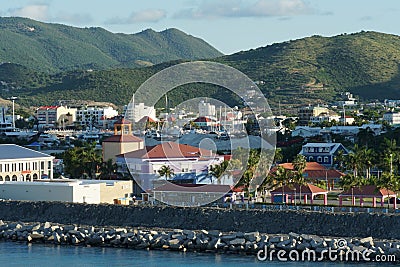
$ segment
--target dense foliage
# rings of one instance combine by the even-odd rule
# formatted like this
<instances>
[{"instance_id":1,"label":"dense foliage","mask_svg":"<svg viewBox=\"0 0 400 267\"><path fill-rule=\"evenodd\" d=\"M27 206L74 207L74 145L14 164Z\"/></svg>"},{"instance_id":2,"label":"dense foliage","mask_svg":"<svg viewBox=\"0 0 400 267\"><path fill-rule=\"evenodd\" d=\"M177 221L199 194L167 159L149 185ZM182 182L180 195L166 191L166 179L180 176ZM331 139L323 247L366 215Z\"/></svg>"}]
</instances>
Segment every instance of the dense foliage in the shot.
<instances>
[{"instance_id":1,"label":"dense foliage","mask_svg":"<svg viewBox=\"0 0 400 267\"><path fill-rule=\"evenodd\" d=\"M8 62L20 64L33 69L48 72L57 72L61 70L90 69L106 69L118 67L133 67L150 65L177 59L199 59L215 57L222 54L203 40L184 33L176 29L167 29L159 33L149 29L136 34L130 34L112 33L101 28L79 28L58 24L44 23L25 18L9 17L0 18L0 62Z\"/></svg>"},{"instance_id":2,"label":"dense foliage","mask_svg":"<svg viewBox=\"0 0 400 267\"><path fill-rule=\"evenodd\" d=\"M343 90L355 93L363 99L398 99L400 84L400 77L398 73L400 62L400 37L376 32L362 32L354 34L345 34L333 37L314 36L293 41L276 44L213 59L215 61L227 64L238 69L255 81L259 81L259 87L267 98L271 106L276 107L280 103L283 109L293 108L300 105L322 103L326 103L335 99ZM182 61L171 61L166 63L140 68L115 68L111 70L76 70L50 74L43 72L38 67L34 70L21 65L9 64L0 64L1 97L5 98L15 95L21 96L20 103L27 106L49 104L58 99L82 99L113 102L118 105L126 104L140 84L152 75L165 68ZM173 106L187 99L202 96L207 96L222 100L231 99L231 105L239 105L239 98L227 97L228 91L216 86L200 84L179 87L168 96ZM137 35L148 36L152 42L160 42L157 33L147 30ZM58 25L39 24L44 26L75 30L75 28ZM95 29L77 29L80 31L97 32L106 32L97 28ZM162 50L168 51L167 46L163 46ZM176 30L170 30L171 34ZM179 40L175 39L177 45Z\"/></svg>"}]
</instances>

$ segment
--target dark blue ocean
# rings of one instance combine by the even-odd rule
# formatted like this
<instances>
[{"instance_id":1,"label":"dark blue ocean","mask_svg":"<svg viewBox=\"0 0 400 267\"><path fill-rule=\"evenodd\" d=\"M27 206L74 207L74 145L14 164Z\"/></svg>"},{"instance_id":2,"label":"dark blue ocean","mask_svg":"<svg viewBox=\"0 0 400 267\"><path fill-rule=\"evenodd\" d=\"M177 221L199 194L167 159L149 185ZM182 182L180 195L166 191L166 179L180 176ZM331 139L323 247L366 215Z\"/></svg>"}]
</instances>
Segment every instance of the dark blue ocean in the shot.
<instances>
[{"instance_id":1,"label":"dark blue ocean","mask_svg":"<svg viewBox=\"0 0 400 267\"><path fill-rule=\"evenodd\" d=\"M36 244L31 245L7 241L9 242L0 242L0 266L34 266L41 267L46 266L67 267L80 266L84 267L115 266L140 266L144 267L161 266L188 266L192 267L203 266L211 267L216 266L234 267L235 266L277 266L300 266L298 267L311 266L335 267L342 266L355 266L359 267L368 266L383 266L378 264L352 264L325 262L262 262L257 260L255 256L219 255L203 253L160 251L151 251L111 248L87 247L59 246Z\"/></svg>"}]
</instances>

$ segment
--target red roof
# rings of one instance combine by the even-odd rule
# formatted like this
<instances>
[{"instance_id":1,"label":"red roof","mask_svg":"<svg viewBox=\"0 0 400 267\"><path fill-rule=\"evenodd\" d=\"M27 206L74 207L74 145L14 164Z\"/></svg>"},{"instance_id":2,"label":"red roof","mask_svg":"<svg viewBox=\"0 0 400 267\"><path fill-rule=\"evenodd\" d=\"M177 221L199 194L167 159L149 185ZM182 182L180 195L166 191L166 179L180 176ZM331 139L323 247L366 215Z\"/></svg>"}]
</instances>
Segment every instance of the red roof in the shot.
<instances>
[{"instance_id":1,"label":"red roof","mask_svg":"<svg viewBox=\"0 0 400 267\"><path fill-rule=\"evenodd\" d=\"M322 165L316 162L307 162L304 170L304 174L305 178L312 179L330 179L339 178L343 176L345 175L341 172L337 170L332 169L328 169ZM292 163L284 163L279 165L288 170L293 170L294 168ZM271 170L271 173L274 173L276 171L276 167Z\"/></svg>"},{"instance_id":2,"label":"red roof","mask_svg":"<svg viewBox=\"0 0 400 267\"><path fill-rule=\"evenodd\" d=\"M301 188L301 193L304 194L323 194L329 192L312 184L308 184L306 185L302 185ZM272 194L283 193L283 192L283 190L286 195L286 193L294 194L295 192L300 193L300 186L299 184L295 184L291 186L284 186L284 190L283 189L282 191L282 187L280 187L270 192Z\"/></svg>"},{"instance_id":3,"label":"red roof","mask_svg":"<svg viewBox=\"0 0 400 267\"><path fill-rule=\"evenodd\" d=\"M364 185L360 186L354 187L349 189L347 191L343 191L339 196L346 196L350 197L352 196L359 197L357 196L368 197L387 197L388 195L391 197L396 197L396 193L390 190L384 189L385 188L379 189L377 186L373 185Z\"/></svg>"},{"instance_id":4,"label":"red roof","mask_svg":"<svg viewBox=\"0 0 400 267\"><path fill-rule=\"evenodd\" d=\"M199 117L195 119L194 122L211 122L216 121L212 119L207 117Z\"/></svg>"},{"instance_id":5,"label":"red roof","mask_svg":"<svg viewBox=\"0 0 400 267\"><path fill-rule=\"evenodd\" d=\"M139 150L126 153L118 156L123 156L127 158L186 158L194 158L209 157L214 155L212 151L210 150L203 149L184 144L180 144L173 142L165 142L155 146L149 146L144 149Z\"/></svg>"},{"instance_id":6,"label":"red roof","mask_svg":"<svg viewBox=\"0 0 400 267\"><path fill-rule=\"evenodd\" d=\"M157 121L148 116L145 116L143 117L138 121L140 123L151 122L155 122Z\"/></svg>"},{"instance_id":7,"label":"red roof","mask_svg":"<svg viewBox=\"0 0 400 267\"><path fill-rule=\"evenodd\" d=\"M122 142L120 143L129 142L142 142L144 141L140 138L132 135L114 135L102 141L105 142Z\"/></svg>"},{"instance_id":8,"label":"red roof","mask_svg":"<svg viewBox=\"0 0 400 267\"><path fill-rule=\"evenodd\" d=\"M314 170L326 170L326 168L322 165L316 162L306 162L306 164L305 171ZM288 170L293 170L294 168L293 164L291 163L283 163L278 165Z\"/></svg>"},{"instance_id":9,"label":"red roof","mask_svg":"<svg viewBox=\"0 0 400 267\"><path fill-rule=\"evenodd\" d=\"M151 191L156 192L160 191L165 192L185 192L200 193L204 193L208 192L213 193L228 193L231 189L232 188L228 185L224 185L206 184L181 184L179 185L171 183L167 183L163 185L156 188Z\"/></svg>"},{"instance_id":10,"label":"red roof","mask_svg":"<svg viewBox=\"0 0 400 267\"><path fill-rule=\"evenodd\" d=\"M42 106L37 109L41 110L56 109L60 107L61 106Z\"/></svg>"}]
</instances>

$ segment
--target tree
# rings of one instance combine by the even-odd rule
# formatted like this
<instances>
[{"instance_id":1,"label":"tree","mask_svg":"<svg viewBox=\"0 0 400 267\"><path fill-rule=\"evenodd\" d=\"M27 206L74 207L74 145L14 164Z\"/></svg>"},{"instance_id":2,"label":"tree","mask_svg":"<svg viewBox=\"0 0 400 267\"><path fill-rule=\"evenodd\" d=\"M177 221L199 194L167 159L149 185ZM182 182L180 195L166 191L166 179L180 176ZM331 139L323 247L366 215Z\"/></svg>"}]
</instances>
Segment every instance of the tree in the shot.
<instances>
[{"instance_id":1,"label":"tree","mask_svg":"<svg viewBox=\"0 0 400 267\"><path fill-rule=\"evenodd\" d=\"M224 173L228 166L229 163L230 162L225 160L221 163L210 166L209 171L209 175L216 177L220 183L220 179L223 173Z\"/></svg>"},{"instance_id":2,"label":"tree","mask_svg":"<svg viewBox=\"0 0 400 267\"><path fill-rule=\"evenodd\" d=\"M87 143L82 147L77 147L71 148L66 151L63 156L65 167L66 173L70 174L73 177L81 177L86 172L89 178L95 178L94 175L98 169L102 162L101 154L95 148L95 143Z\"/></svg>"},{"instance_id":3,"label":"tree","mask_svg":"<svg viewBox=\"0 0 400 267\"><path fill-rule=\"evenodd\" d=\"M301 200L302 186L307 184L306 183L303 173L306 166L306 159L304 155L298 154L293 161L293 165L294 173L293 178L294 176L294 181L299 185L300 195L300 202L301 204Z\"/></svg>"},{"instance_id":4,"label":"tree","mask_svg":"<svg viewBox=\"0 0 400 267\"><path fill-rule=\"evenodd\" d=\"M172 168L169 166L163 165L158 171L158 172L161 178L162 177L166 177L166 179L169 179L173 177L174 176L174 172Z\"/></svg>"},{"instance_id":5,"label":"tree","mask_svg":"<svg viewBox=\"0 0 400 267\"><path fill-rule=\"evenodd\" d=\"M116 163L113 163L112 159L110 159L107 161L102 163L100 167L100 174L99 178L105 179L103 178L108 178L108 179L112 177L112 175L116 173L118 167Z\"/></svg>"}]
</instances>

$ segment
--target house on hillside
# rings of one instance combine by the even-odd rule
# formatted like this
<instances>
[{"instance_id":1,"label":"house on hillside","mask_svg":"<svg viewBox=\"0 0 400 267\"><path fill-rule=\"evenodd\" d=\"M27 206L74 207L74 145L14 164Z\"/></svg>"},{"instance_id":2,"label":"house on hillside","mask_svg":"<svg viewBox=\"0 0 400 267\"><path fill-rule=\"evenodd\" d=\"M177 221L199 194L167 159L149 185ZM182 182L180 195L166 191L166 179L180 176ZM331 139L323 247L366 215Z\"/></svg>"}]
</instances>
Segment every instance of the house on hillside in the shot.
<instances>
[{"instance_id":1,"label":"house on hillside","mask_svg":"<svg viewBox=\"0 0 400 267\"><path fill-rule=\"evenodd\" d=\"M311 162L314 161L321 164L326 167L333 166L335 157L340 152L338 151L343 151L344 155L348 154L348 150L340 143L308 143L303 145L301 150L299 154L305 156L307 161Z\"/></svg>"}]
</instances>

